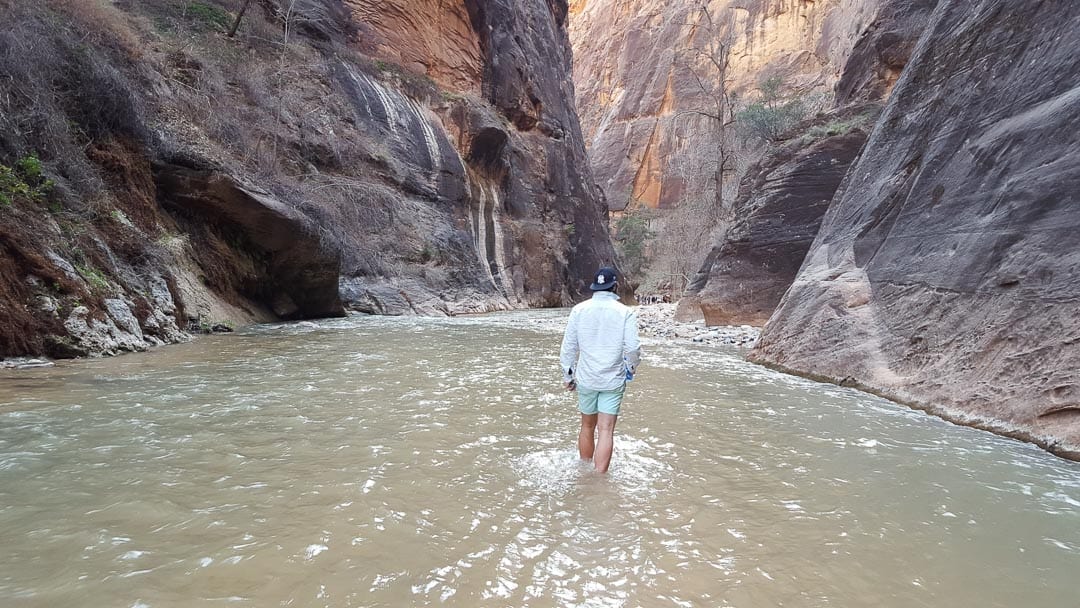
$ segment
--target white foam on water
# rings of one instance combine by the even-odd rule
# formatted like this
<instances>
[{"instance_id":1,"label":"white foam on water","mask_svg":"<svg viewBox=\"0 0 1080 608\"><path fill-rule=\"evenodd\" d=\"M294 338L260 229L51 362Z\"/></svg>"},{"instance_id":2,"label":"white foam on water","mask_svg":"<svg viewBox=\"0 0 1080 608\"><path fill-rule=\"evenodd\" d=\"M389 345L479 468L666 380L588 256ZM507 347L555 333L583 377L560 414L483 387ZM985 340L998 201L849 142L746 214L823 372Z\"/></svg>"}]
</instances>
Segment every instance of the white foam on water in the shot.
<instances>
[{"instance_id":1,"label":"white foam on water","mask_svg":"<svg viewBox=\"0 0 1080 608\"><path fill-rule=\"evenodd\" d=\"M310 561L315 557L329 549L328 545L320 544L311 544L305 549L304 558L306 561Z\"/></svg>"},{"instance_id":2,"label":"white foam on water","mask_svg":"<svg viewBox=\"0 0 1080 608\"><path fill-rule=\"evenodd\" d=\"M531 452L515 460L513 467L519 477L520 484L555 494L560 494L569 491L583 474L588 474L592 469L592 465L581 460L575 450L562 448Z\"/></svg>"}]
</instances>

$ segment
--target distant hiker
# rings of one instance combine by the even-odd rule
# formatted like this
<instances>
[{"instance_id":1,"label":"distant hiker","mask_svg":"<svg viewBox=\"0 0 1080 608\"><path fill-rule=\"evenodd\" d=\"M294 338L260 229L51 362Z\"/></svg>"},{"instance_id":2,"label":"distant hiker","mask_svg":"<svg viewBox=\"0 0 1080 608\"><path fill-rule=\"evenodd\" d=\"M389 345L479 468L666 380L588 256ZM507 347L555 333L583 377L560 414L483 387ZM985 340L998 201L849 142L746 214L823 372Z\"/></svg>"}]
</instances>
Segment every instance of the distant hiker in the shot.
<instances>
[{"instance_id":1,"label":"distant hiker","mask_svg":"<svg viewBox=\"0 0 1080 608\"><path fill-rule=\"evenodd\" d=\"M578 442L579 455L584 460L594 459L595 470L604 474L608 469L613 449L613 433L627 381L632 379L640 359L640 346L636 312L619 302L616 292L617 274L613 268L600 268L589 288L594 292L592 298L575 306L571 311L562 343L560 357L564 383L568 391L577 390L581 420Z\"/></svg>"}]
</instances>

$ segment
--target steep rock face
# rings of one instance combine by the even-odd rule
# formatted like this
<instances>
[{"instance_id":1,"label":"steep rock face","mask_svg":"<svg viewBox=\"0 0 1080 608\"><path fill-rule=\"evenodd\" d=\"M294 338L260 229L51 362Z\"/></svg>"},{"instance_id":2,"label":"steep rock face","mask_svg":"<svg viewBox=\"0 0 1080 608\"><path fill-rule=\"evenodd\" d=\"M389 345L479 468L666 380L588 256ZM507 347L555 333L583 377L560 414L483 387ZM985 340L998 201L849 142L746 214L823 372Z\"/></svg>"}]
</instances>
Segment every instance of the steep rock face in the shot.
<instances>
[{"instance_id":1,"label":"steep rock face","mask_svg":"<svg viewBox=\"0 0 1080 608\"><path fill-rule=\"evenodd\" d=\"M836 104L842 106L863 101L878 101L886 98L898 79L939 0L879 0L879 6L874 18L860 35L845 62L844 68L835 86Z\"/></svg>"},{"instance_id":2,"label":"steep rock face","mask_svg":"<svg viewBox=\"0 0 1080 608\"><path fill-rule=\"evenodd\" d=\"M410 20L378 20L363 24L388 38L399 39L398 52L409 54L408 45L430 45L422 40L426 29L409 29L420 14L439 12L468 17L472 33L471 41L458 46L476 46L481 67L478 99L472 95L452 96L436 110L436 119L418 114L415 103L360 75L358 111L382 105L384 111L367 112L366 122L396 149L394 156L409 164L414 148L428 146L430 163L420 168L436 181L430 189L408 178L405 191L419 191L451 205L449 225L466 226L480 261L480 272L504 301L486 308L521 305L546 306L572 303L585 289L584 279L600 264L610 262L614 256L607 233L605 207L588 165L574 105L570 65L571 53L565 28L566 4L559 1L469 0L455 3L409 3ZM405 139L395 134L396 121L419 122L419 127L404 124ZM442 71L438 58L428 62L428 75L438 76Z\"/></svg>"},{"instance_id":3,"label":"steep rock face","mask_svg":"<svg viewBox=\"0 0 1080 608\"><path fill-rule=\"evenodd\" d=\"M765 324L801 265L829 203L880 110L879 102L888 94L937 0L887 0L878 3L875 16L856 42L836 84L836 103L841 107L798 125L778 152L770 152L744 175L730 213L737 219L710 252L679 306L678 317L685 319L703 316L708 324ZM817 143L824 135L832 144L820 149ZM817 159L827 159L828 164L815 166ZM794 181L782 178L788 175L802 176ZM854 137L833 138L848 132ZM843 150L831 148L838 144Z\"/></svg>"},{"instance_id":4,"label":"steep rock face","mask_svg":"<svg viewBox=\"0 0 1080 608\"><path fill-rule=\"evenodd\" d=\"M739 215L722 242L714 247L688 290L692 295L679 303L683 311L697 304L708 325L764 325L794 279L817 233L826 210L838 186L866 139L866 131L856 128L844 133L825 137L809 144L798 139L768 154L756 165L749 170L740 187L740 195L733 203Z\"/></svg>"},{"instance_id":5,"label":"steep rock face","mask_svg":"<svg viewBox=\"0 0 1080 608\"><path fill-rule=\"evenodd\" d=\"M63 356L119 352L186 338L183 329L222 324L340 314L343 307L381 314L450 314L569 303L583 295L585 276L613 258L602 197L593 184L573 106L565 5L556 0L378 3L338 0L268 0L252 3L235 38L226 36L235 3L209 0L190 12L183 3L78 3L49 0L41 3L6 3L0 10L9 27L0 32L0 273L0 356L42 353Z\"/></svg>"},{"instance_id":6,"label":"steep rock face","mask_svg":"<svg viewBox=\"0 0 1080 608\"><path fill-rule=\"evenodd\" d=\"M247 268L227 268L219 272L217 291L237 290L236 295L268 303L276 316L283 319L311 318L343 316L344 310L338 292L338 279L340 268L340 251L325 246L320 240L317 228L311 219L267 193L242 186L226 175L211 170L164 164L156 168L156 180L164 204L189 223L188 231L204 230L217 232L215 241L245 240L234 248L240 251L201 261L206 269L243 253L248 253Z\"/></svg>"},{"instance_id":7,"label":"steep rock face","mask_svg":"<svg viewBox=\"0 0 1080 608\"><path fill-rule=\"evenodd\" d=\"M413 72L428 76L441 86L455 91L478 93L483 67L479 36L476 32L464 3L405 0L388 0L380 2L343 0L353 12L357 21L363 25L360 42L369 52L392 61Z\"/></svg>"},{"instance_id":8,"label":"steep rock face","mask_svg":"<svg viewBox=\"0 0 1080 608\"><path fill-rule=\"evenodd\" d=\"M549 278L553 297L555 286L563 285L558 301L549 296L546 303L568 305L587 291L589 279L599 265L612 265L615 255L608 235L606 202L590 168L574 101L572 73L572 52L567 33L567 0L491 0L484 2L469 0L470 11L479 30L488 32L484 46L488 58L485 87L490 100L524 133L524 145L509 158L510 180L505 186L508 208L515 217L557 218L556 227L564 233L546 236L552 240L542 246L545 235L532 219L520 232L524 258L539 261L538 275ZM568 239L565 263L560 252L538 257L540 252ZM521 36L522 29L530 35Z\"/></svg>"},{"instance_id":9,"label":"steep rock face","mask_svg":"<svg viewBox=\"0 0 1080 608\"><path fill-rule=\"evenodd\" d=\"M698 84L689 66L711 38L724 38L730 46L729 89L746 95L764 75L784 75L790 86L806 93L831 91L847 59L867 26L873 21L883 0L827 0L809 3L796 0L747 0L708 3L716 21L712 29L699 18L697 0L666 2L655 0L576 0L571 7L571 32L575 53L574 75L577 86L577 98L595 172L612 209L622 209L631 199L659 209L677 206L695 188L680 155L695 149L715 150L711 126L693 110L710 109L712 102Z\"/></svg>"},{"instance_id":10,"label":"steep rock face","mask_svg":"<svg viewBox=\"0 0 1080 608\"><path fill-rule=\"evenodd\" d=\"M1080 38L1080 5L1036 2L942 0L865 149L845 179L798 276L767 326L752 356L754 360L825 379L864 387L959 421L1031 440L1060 454L1080 458L1080 330L1075 313L1080 296L1080 215L1074 198L1080 185L1080 144L1073 127L1080 118Z\"/></svg>"}]
</instances>

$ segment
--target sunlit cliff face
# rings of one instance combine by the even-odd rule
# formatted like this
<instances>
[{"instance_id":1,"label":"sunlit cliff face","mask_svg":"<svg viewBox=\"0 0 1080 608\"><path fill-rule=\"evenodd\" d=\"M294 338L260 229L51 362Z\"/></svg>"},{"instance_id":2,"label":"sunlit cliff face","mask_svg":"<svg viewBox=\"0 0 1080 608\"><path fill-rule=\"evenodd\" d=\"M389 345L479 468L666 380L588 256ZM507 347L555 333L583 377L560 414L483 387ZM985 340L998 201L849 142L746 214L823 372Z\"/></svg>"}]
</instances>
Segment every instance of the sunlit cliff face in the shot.
<instances>
[{"instance_id":1,"label":"sunlit cliff face","mask_svg":"<svg viewBox=\"0 0 1080 608\"><path fill-rule=\"evenodd\" d=\"M741 98L752 97L759 81L770 74L783 76L787 87L805 94L828 97L842 73L843 66L861 32L874 19L879 0L672 0L575 0L570 7L571 38L575 55L574 71L578 109L598 180L615 210L632 200L653 207L674 207L695 188L685 166L671 167L678 154L697 147L712 148L710 125L693 111L715 106L716 73L707 64L715 58L718 42L729 48L725 87ZM697 78L705 76L704 88Z\"/></svg>"},{"instance_id":2,"label":"sunlit cliff face","mask_svg":"<svg viewBox=\"0 0 1080 608\"><path fill-rule=\"evenodd\" d=\"M450 2L431 0L386 0L376 3L357 0L345 0L359 22L367 25L371 31L361 32L361 43L370 45L372 53L417 74L429 77L442 88L463 93L479 93L483 65L479 39L471 25L467 9L462 1ZM365 35L370 37L370 41L364 41Z\"/></svg>"}]
</instances>

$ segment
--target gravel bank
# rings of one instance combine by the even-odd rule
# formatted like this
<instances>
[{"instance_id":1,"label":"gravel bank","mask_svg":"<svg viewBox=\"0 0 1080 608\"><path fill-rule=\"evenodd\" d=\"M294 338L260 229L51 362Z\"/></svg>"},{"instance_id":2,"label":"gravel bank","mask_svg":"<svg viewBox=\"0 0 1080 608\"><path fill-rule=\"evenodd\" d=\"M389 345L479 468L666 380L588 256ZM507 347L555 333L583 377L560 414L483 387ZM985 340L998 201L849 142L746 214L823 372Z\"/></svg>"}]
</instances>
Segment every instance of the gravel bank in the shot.
<instances>
[{"instance_id":1,"label":"gravel bank","mask_svg":"<svg viewBox=\"0 0 1080 608\"><path fill-rule=\"evenodd\" d=\"M706 327L703 321L688 323L679 322L675 320L676 303L663 303L657 304L641 305L637 307L640 336L715 344L725 344L748 347L752 347L760 334L760 329L748 325L730 326Z\"/></svg>"}]
</instances>

